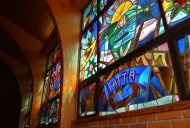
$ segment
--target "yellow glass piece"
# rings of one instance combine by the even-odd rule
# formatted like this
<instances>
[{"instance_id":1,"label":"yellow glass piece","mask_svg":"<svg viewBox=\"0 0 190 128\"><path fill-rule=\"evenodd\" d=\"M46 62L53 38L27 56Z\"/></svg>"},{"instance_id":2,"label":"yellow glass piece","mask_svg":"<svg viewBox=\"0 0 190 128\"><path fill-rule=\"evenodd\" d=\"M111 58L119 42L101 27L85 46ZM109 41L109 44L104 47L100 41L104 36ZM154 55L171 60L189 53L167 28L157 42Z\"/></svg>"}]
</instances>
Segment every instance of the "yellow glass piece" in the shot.
<instances>
[{"instance_id":1,"label":"yellow glass piece","mask_svg":"<svg viewBox=\"0 0 190 128\"><path fill-rule=\"evenodd\" d=\"M167 62L166 61L167 57L166 59L166 53L153 53L154 59L153 64L151 65L158 66L168 66Z\"/></svg>"},{"instance_id":2,"label":"yellow glass piece","mask_svg":"<svg viewBox=\"0 0 190 128\"><path fill-rule=\"evenodd\" d=\"M124 14L129 10L132 5L133 4L129 1L125 1L127 2L123 2L117 9L114 14L112 18L111 24L112 24L119 21Z\"/></svg>"},{"instance_id":3,"label":"yellow glass piece","mask_svg":"<svg viewBox=\"0 0 190 128\"><path fill-rule=\"evenodd\" d=\"M85 28L86 24L89 22L90 18L90 16L86 17L86 18L83 24L83 28Z\"/></svg>"},{"instance_id":4,"label":"yellow glass piece","mask_svg":"<svg viewBox=\"0 0 190 128\"><path fill-rule=\"evenodd\" d=\"M168 1L164 0L162 4L164 11L164 12L173 4L170 2L166 2Z\"/></svg>"}]
</instances>

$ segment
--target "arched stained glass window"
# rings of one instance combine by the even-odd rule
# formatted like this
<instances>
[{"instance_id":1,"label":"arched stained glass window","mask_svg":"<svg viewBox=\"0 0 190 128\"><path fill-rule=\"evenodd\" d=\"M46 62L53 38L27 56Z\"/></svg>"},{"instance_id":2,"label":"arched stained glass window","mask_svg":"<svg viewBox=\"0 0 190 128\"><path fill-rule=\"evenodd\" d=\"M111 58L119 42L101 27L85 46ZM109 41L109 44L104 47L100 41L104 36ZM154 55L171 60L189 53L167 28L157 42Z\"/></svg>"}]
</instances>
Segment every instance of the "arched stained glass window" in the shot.
<instances>
[{"instance_id":1,"label":"arched stained glass window","mask_svg":"<svg viewBox=\"0 0 190 128\"><path fill-rule=\"evenodd\" d=\"M61 76L61 70L60 53L60 48L58 44L52 51L49 56L48 59L45 78L44 81L43 93L42 100L41 111L41 115L40 124L43 125L55 124L58 123L59 117L60 96L60 92Z\"/></svg>"},{"instance_id":2,"label":"arched stained glass window","mask_svg":"<svg viewBox=\"0 0 190 128\"><path fill-rule=\"evenodd\" d=\"M190 0L97 0L97 4L93 5L91 0L83 11L83 18L90 5L92 10L96 10L97 13L81 31L80 69L79 86L78 117L100 116L124 112L159 106L169 104L183 100L187 98L190 92L190 65L190 50L189 37L190 29L188 29L189 11ZM82 26L84 23L82 20Z\"/></svg>"}]
</instances>

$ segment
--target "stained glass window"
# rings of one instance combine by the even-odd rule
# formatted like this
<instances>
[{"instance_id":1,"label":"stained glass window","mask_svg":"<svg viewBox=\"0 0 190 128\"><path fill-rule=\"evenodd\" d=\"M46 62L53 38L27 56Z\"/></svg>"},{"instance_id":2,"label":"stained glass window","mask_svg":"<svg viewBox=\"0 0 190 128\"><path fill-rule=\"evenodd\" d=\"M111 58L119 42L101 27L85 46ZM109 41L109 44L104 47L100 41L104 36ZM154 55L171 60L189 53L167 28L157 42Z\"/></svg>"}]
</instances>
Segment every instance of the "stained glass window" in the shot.
<instances>
[{"instance_id":1,"label":"stained glass window","mask_svg":"<svg viewBox=\"0 0 190 128\"><path fill-rule=\"evenodd\" d=\"M60 94L61 73L61 69L60 54L60 48L58 44L53 50L49 56L48 58L46 75L45 75L43 91L42 99L41 112L41 117L40 124L43 125L55 124L58 122L60 98L59 94Z\"/></svg>"},{"instance_id":2,"label":"stained glass window","mask_svg":"<svg viewBox=\"0 0 190 128\"><path fill-rule=\"evenodd\" d=\"M80 61L80 70L78 108L78 116L80 117L99 116L136 110L164 105L179 101L185 100L190 94L186 94L186 85L182 79L185 78L190 91L190 40L190 36L186 35L185 37L181 38L185 34L190 33L190 29L187 31L187 24L177 24L186 20L190 17L190 0L109 0L97 0L98 3L92 6L93 1L91 1L83 11L83 19L87 15L86 10L96 10L96 14L81 30ZM183 69L186 76L182 76L181 65L176 63L181 59L183 63ZM178 38L178 50L174 47ZM84 26L84 19L81 21ZM95 97L97 98L88 97L89 95ZM91 87L96 89L91 91ZM90 9L86 9L90 6Z\"/></svg>"},{"instance_id":3,"label":"stained glass window","mask_svg":"<svg viewBox=\"0 0 190 128\"><path fill-rule=\"evenodd\" d=\"M100 18L99 20L101 24L101 28L99 32L100 46L100 63L99 67L103 68L113 62L123 57L128 53L132 51L138 47L141 46L151 39L156 37L162 33L164 32L164 27L163 27L158 5L157 0L143 0L135 1L118 0L113 3L113 4Z\"/></svg>"},{"instance_id":4,"label":"stained glass window","mask_svg":"<svg viewBox=\"0 0 190 128\"><path fill-rule=\"evenodd\" d=\"M163 0L163 4L162 4L165 14L166 19L168 24L171 26L173 26L182 21L184 21L184 20L189 18L190 17L189 13L190 15L190 0Z\"/></svg>"},{"instance_id":5,"label":"stained glass window","mask_svg":"<svg viewBox=\"0 0 190 128\"><path fill-rule=\"evenodd\" d=\"M94 74L97 70L97 23L95 22L92 27L87 30L88 31L84 33L82 37L81 44L81 51L80 68L80 79L83 80Z\"/></svg>"},{"instance_id":6,"label":"stained glass window","mask_svg":"<svg viewBox=\"0 0 190 128\"><path fill-rule=\"evenodd\" d=\"M186 84L188 85L188 89L190 90L190 35L186 35L186 36L178 40L177 44L178 46L178 50L180 54L181 59L183 63L183 69L185 73Z\"/></svg>"},{"instance_id":7,"label":"stained glass window","mask_svg":"<svg viewBox=\"0 0 190 128\"><path fill-rule=\"evenodd\" d=\"M95 114L95 86L96 84L94 83L92 84L91 84L84 88L80 91L80 101L79 105L80 103L79 113L81 116L85 116Z\"/></svg>"},{"instance_id":8,"label":"stained glass window","mask_svg":"<svg viewBox=\"0 0 190 128\"><path fill-rule=\"evenodd\" d=\"M123 112L135 110L140 109L167 104L178 101L179 99L177 88L175 83L175 79L171 62L167 44L164 44L148 52L143 55L132 60L127 62L125 65L121 66L107 74L101 77L101 95L99 101L99 107L100 115L104 115Z\"/></svg>"},{"instance_id":9,"label":"stained glass window","mask_svg":"<svg viewBox=\"0 0 190 128\"><path fill-rule=\"evenodd\" d=\"M83 15L83 20L82 29L83 29L94 19L97 14L97 0L92 0L92 1L85 9Z\"/></svg>"}]
</instances>

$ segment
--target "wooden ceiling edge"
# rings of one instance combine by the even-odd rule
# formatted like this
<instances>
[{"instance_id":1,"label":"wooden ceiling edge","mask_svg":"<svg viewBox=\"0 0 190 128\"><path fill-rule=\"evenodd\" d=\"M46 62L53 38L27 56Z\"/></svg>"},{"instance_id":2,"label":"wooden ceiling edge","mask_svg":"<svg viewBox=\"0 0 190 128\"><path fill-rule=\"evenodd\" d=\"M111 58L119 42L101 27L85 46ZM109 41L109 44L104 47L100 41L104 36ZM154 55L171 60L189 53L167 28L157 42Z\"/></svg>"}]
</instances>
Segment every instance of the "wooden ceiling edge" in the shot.
<instances>
[{"instance_id":1,"label":"wooden ceiling edge","mask_svg":"<svg viewBox=\"0 0 190 128\"><path fill-rule=\"evenodd\" d=\"M49 55L53 48L55 48L55 47L58 43L59 45L57 36L55 30L55 28L50 35L47 41L46 42L46 43L42 49L41 48L41 53L45 54L47 57Z\"/></svg>"},{"instance_id":2,"label":"wooden ceiling edge","mask_svg":"<svg viewBox=\"0 0 190 128\"><path fill-rule=\"evenodd\" d=\"M27 70L26 75L29 71L30 73L31 68L30 70L30 66L25 63L24 63L18 59L16 58L12 55L4 51L0 51L0 59L4 61L7 65L10 65L11 61L16 62L16 64L20 65L23 69L24 68L23 70L27 69L25 70ZM14 62L13 66L15 64ZM8 58L10 59L5 59Z\"/></svg>"},{"instance_id":3,"label":"wooden ceiling edge","mask_svg":"<svg viewBox=\"0 0 190 128\"><path fill-rule=\"evenodd\" d=\"M49 36L46 40L45 42L44 40L44 45L41 49L40 52L45 55L47 56L46 50L48 46L49 48L49 44L48 41L53 33L54 33L56 28L55 25L55 20L50 8L49 7L47 3L47 0L41 0L42 2L42 3L47 10L49 15L52 20L53 28L51 31L50 29Z\"/></svg>"},{"instance_id":4,"label":"wooden ceiling edge","mask_svg":"<svg viewBox=\"0 0 190 128\"><path fill-rule=\"evenodd\" d=\"M24 33L26 37L27 36L31 38L29 39L31 39L36 42L39 46L38 45L39 49L40 52L40 47L43 47L44 43L40 40L34 36L30 33L29 33L16 24L10 20L3 16L0 16L0 27L1 27L6 31L18 42L19 42L19 38L18 40L19 36L17 39L15 33L16 29L18 31L20 31L20 33ZM23 43L18 43L21 48L26 50L24 50L24 52L28 49L22 46L24 45L20 45ZM37 52L39 50L34 50ZM22 40L21 38L20 40Z\"/></svg>"}]
</instances>

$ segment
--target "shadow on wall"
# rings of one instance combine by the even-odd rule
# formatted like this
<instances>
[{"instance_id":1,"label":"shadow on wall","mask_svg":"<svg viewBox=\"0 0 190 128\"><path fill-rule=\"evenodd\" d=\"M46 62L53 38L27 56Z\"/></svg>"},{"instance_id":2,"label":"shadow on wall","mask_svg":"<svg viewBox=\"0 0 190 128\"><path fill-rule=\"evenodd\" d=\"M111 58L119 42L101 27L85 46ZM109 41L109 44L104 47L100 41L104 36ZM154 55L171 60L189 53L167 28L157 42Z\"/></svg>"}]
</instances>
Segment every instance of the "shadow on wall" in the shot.
<instances>
[{"instance_id":1,"label":"shadow on wall","mask_svg":"<svg viewBox=\"0 0 190 128\"><path fill-rule=\"evenodd\" d=\"M1 126L8 128L18 128L19 119L21 107L21 97L20 93L19 86L16 79L14 75L7 65L3 62L0 59L0 107L1 115L0 113L1 118L0 123L1 121L0 127L3 127Z\"/></svg>"}]
</instances>

